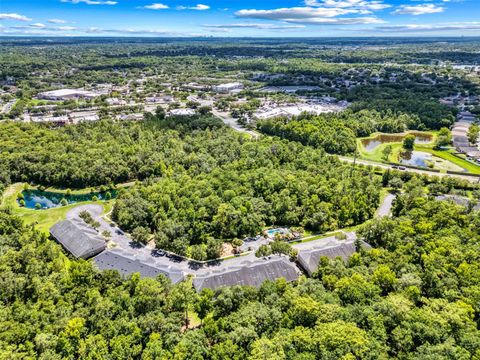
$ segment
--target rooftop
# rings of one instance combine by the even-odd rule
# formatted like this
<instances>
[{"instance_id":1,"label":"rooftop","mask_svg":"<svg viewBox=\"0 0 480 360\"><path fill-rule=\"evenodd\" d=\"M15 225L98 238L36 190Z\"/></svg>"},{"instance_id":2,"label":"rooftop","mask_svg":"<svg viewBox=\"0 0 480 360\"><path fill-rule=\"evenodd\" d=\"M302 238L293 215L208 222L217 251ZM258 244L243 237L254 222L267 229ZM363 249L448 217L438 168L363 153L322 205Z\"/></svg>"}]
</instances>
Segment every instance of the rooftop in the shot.
<instances>
[{"instance_id":1,"label":"rooftop","mask_svg":"<svg viewBox=\"0 0 480 360\"><path fill-rule=\"evenodd\" d=\"M339 257L345 261L356 252L355 239L342 240L338 240L334 238L330 238L323 243L315 246L314 248L309 248L299 251L298 256L298 263L306 270L309 275L311 275L318 269L318 265L321 257L325 256L331 259ZM361 240L362 246L367 249L371 249L371 246Z\"/></svg>"},{"instance_id":2,"label":"rooftop","mask_svg":"<svg viewBox=\"0 0 480 360\"><path fill-rule=\"evenodd\" d=\"M174 283L182 281L184 277L182 272L177 270L173 270L166 267L161 269L159 265L152 261L138 259L131 255L123 252L120 250L115 249L111 250L108 250L96 256L93 260L99 270L117 270L122 276L127 276L138 272L143 277L148 277L152 278L163 275L170 279Z\"/></svg>"},{"instance_id":3,"label":"rooftop","mask_svg":"<svg viewBox=\"0 0 480 360\"><path fill-rule=\"evenodd\" d=\"M285 257L279 256L275 256L267 260L259 259L255 261L247 262L243 263L236 267L220 271L213 271L197 277L192 281L197 291L201 291L204 288L209 288L214 290L218 288L237 285L258 287L262 285L264 281L269 280L273 281L280 278L284 278L290 282L295 280L299 277L300 273L295 264Z\"/></svg>"},{"instance_id":4,"label":"rooftop","mask_svg":"<svg viewBox=\"0 0 480 360\"><path fill-rule=\"evenodd\" d=\"M50 235L54 238L69 252L75 257L86 259L96 255L104 250L106 246L105 240L94 230L81 221L77 220L65 220L56 224L50 228Z\"/></svg>"}]
</instances>

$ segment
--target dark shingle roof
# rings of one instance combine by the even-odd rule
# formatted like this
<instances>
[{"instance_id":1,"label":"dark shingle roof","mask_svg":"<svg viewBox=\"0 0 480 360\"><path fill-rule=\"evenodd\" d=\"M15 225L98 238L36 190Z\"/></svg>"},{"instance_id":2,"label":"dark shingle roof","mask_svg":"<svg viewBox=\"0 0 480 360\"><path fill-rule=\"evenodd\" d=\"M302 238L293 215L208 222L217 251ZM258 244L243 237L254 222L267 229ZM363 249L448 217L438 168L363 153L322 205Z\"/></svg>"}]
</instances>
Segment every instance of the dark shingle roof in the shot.
<instances>
[{"instance_id":1,"label":"dark shingle roof","mask_svg":"<svg viewBox=\"0 0 480 360\"><path fill-rule=\"evenodd\" d=\"M80 221L69 220L65 220L56 224L50 228L50 235L54 238L70 253L77 258L81 258L86 259L96 255L105 249L106 245L105 240L98 235L96 231Z\"/></svg>"},{"instance_id":2,"label":"dark shingle roof","mask_svg":"<svg viewBox=\"0 0 480 360\"><path fill-rule=\"evenodd\" d=\"M184 277L182 271L170 269L166 267L161 267L153 261L143 261L115 250L108 250L96 256L93 260L99 270L117 270L121 275L126 276L138 272L143 277L149 277L153 278L159 275L163 275L170 279L174 283L182 281Z\"/></svg>"},{"instance_id":3,"label":"dark shingle roof","mask_svg":"<svg viewBox=\"0 0 480 360\"><path fill-rule=\"evenodd\" d=\"M352 254L356 253L355 240L339 240L334 242L336 243L327 242L324 247L308 249L299 251L298 256L298 263L306 270L309 275L311 275L318 269L318 265L321 257L325 256L331 259L341 257L345 262ZM371 246L361 240L361 246L367 249L371 249Z\"/></svg>"},{"instance_id":4,"label":"dark shingle roof","mask_svg":"<svg viewBox=\"0 0 480 360\"><path fill-rule=\"evenodd\" d=\"M194 286L198 292L205 288L215 289L227 286L242 285L246 285L258 287L266 280L275 280L280 278L284 278L289 282L297 279L300 273L297 267L285 257L275 257L268 260L261 260L243 263L236 267L217 272L212 272L196 277L193 281Z\"/></svg>"}]
</instances>

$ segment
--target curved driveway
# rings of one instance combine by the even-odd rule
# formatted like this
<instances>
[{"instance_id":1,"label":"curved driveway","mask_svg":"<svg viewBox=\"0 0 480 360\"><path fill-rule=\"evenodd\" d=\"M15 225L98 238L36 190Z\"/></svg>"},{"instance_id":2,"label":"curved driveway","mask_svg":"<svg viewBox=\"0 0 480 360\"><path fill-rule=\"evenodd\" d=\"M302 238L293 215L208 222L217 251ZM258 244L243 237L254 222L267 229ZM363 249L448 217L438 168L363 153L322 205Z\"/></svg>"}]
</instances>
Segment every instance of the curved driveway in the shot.
<instances>
[{"instance_id":1,"label":"curved driveway","mask_svg":"<svg viewBox=\"0 0 480 360\"><path fill-rule=\"evenodd\" d=\"M148 264L157 268L163 271L174 273L179 271L186 275L189 274L201 275L212 271L223 271L241 266L244 262L261 262L266 260L255 257L255 250L263 244L269 241L263 238L244 244L252 249L251 253L223 260L213 261L205 263L186 260L176 256L171 257L163 256L159 256L155 249L147 245L140 245L132 241L130 237L121 230L116 224L107 222L103 216L103 206L94 204L88 204L75 207L67 213L67 219L78 219L81 212L87 210L100 225L99 232L108 231L111 235L108 245L109 251L121 255L127 256ZM294 244L292 247L298 250L311 249L318 247L323 247L325 243L335 240L335 235L303 243ZM384 199L377 212L376 217L385 216L389 214L395 195L389 194ZM355 232L349 232L346 236L350 239L357 237Z\"/></svg>"}]
</instances>

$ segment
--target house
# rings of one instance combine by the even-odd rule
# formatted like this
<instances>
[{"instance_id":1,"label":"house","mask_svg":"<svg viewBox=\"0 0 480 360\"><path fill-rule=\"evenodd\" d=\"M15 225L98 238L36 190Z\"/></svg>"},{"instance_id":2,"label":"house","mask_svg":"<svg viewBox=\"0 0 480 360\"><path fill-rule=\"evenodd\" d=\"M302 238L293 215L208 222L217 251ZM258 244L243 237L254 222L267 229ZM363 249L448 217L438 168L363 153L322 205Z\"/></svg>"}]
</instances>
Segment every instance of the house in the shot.
<instances>
[{"instance_id":1,"label":"house","mask_svg":"<svg viewBox=\"0 0 480 360\"><path fill-rule=\"evenodd\" d=\"M135 273L139 273L141 277L147 277L154 278L160 275L164 275L165 277L169 278L172 283L177 283L183 280L184 276L181 271L172 269L166 266L161 266L155 262L151 258L143 260L137 258L119 249L114 249L110 250L107 250L94 257L93 262L99 270L116 270L123 276L127 276Z\"/></svg>"},{"instance_id":2,"label":"house","mask_svg":"<svg viewBox=\"0 0 480 360\"><path fill-rule=\"evenodd\" d=\"M237 266L220 271L213 271L197 276L193 281L193 285L198 292L205 288L209 288L213 290L224 287L238 285L259 287L267 280L273 281L280 278L284 278L289 282L297 280L300 275L299 269L287 258L283 256L274 256L266 260L260 259L242 263Z\"/></svg>"},{"instance_id":3,"label":"house","mask_svg":"<svg viewBox=\"0 0 480 360\"><path fill-rule=\"evenodd\" d=\"M338 240L334 238L329 239L325 239L325 242L312 248L308 248L299 251L297 259L302 268L311 276L317 271L319 263L321 257L325 256L331 259L339 257L345 261L356 252L355 239L342 240ZM363 248L367 249L371 249L370 245L362 241L360 243Z\"/></svg>"},{"instance_id":4,"label":"house","mask_svg":"<svg viewBox=\"0 0 480 360\"><path fill-rule=\"evenodd\" d=\"M81 220L65 220L55 224L55 225L50 228L50 235L57 241L70 253L77 258L88 259L102 252L106 247L106 241L100 236L99 236L96 230L90 227Z\"/></svg>"},{"instance_id":5,"label":"house","mask_svg":"<svg viewBox=\"0 0 480 360\"><path fill-rule=\"evenodd\" d=\"M56 90L39 93L37 96L39 99L52 100L67 100L88 99L92 99L96 97L101 96L99 94L81 89L59 89L61 90Z\"/></svg>"},{"instance_id":6,"label":"house","mask_svg":"<svg viewBox=\"0 0 480 360\"><path fill-rule=\"evenodd\" d=\"M213 87L213 89L215 92L222 93L228 93L241 90L245 87L244 86L242 83L236 82L232 82L234 83L229 83L217 85Z\"/></svg>"}]
</instances>

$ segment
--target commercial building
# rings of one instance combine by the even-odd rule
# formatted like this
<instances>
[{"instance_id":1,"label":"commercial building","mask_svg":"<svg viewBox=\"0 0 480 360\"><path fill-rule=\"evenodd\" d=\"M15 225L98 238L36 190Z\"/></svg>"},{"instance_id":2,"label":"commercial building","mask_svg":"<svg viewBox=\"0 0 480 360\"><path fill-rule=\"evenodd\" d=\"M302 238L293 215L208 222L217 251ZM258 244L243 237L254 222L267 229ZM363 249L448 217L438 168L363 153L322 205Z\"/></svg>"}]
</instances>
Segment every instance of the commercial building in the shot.
<instances>
[{"instance_id":1,"label":"commercial building","mask_svg":"<svg viewBox=\"0 0 480 360\"><path fill-rule=\"evenodd\" d=\"M61 90L56 90L39 93L37 96L40 99L61 101L64 100L91 99L92 99L97 97L101 95L99 94L81 89L59 89Z\"/></svg>"},{"instance_id":2,"label":"commercial building","mask_svg":"<svg viewBox=\"0 0 480 360\"><path fill-rule=\"evenodd\" d=\"M186 109L183 108L179 109L174 109L170 110L167 114L169 116L194 116L196 113L197 112L193 109Z\"/></svg>"},{"instance_id":3,"label":"commercial building","mask_svg":"<svg viewBox=\"0 0 480 360\"><path fill-rule=\"evenodd\" d=\"M215 92L222 93L228 93L242 90L244 87L245 86L241 83L237 82L232 82L234 83L229 83L217 85L213 87L213 89Z\"/></svg>"},{"instance_id":4,"label":"commercial building","mask_svg":"<svg viewBox=\"0 0 480 360\"><path fill-rule=\"evenodd\" d=\"M325 103L323 104L300 104L296 105L276 106L269 106L262 108L258 110L253 114L253 118L260 120L271 119L271 118L282 117L292 118L292 117L301 115L303 113L318 115L322 113L326 113L340 111L346 108L340 104L335 104Z\"/></svg>"}]
</instances>

